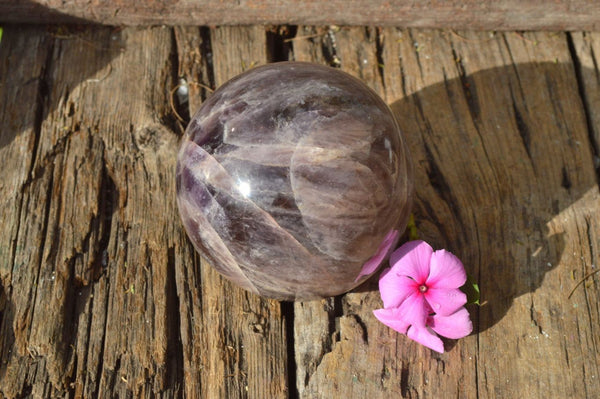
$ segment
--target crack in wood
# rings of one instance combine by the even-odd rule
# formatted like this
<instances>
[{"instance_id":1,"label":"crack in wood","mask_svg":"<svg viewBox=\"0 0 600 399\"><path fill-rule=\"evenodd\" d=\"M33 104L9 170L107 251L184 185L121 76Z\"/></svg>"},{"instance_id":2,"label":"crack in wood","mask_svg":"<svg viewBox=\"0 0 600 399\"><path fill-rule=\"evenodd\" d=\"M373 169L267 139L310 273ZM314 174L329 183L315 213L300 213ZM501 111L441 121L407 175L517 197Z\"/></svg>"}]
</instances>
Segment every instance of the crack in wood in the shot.
<instances>
[{"instance_id":1,"label":"crack in wood","mask_svg":"<svg viewBox=\"0 0 600 399\"><path fill-rule=\"evenodd\" d=\"M184 383L184 379L183 372L184 368L183 363L184 354L181 333L180 301L176 284L176 278L175 271L176 267L174 246L167 249L167 262L166 266L167 272L167 278L165 290L167 311L166 330L167 334L165 338L167 342L166 353L167 358L166 377L167 384L160 388L165 389L169 387L183 387ZM175 397L182 397L184 390L175 388Z\"/></svg>"},{"instance_id":2,"label":"crack in wood","mask_svg":"<svg viewBox=\"0 0 600 399\"><path fill-rule=\"evenodd\" d=\"M34 131L32 149L33 159L31 163L30 170L27 175L29 180L33 180L34 170L38 156L39 147L42 131L42 124L47 111L46 107L47 105L50 87L49 86L49 73L54 55L55 46L54 41L49 41L49 43L45 62L43 63L39 79L39 90L35 104L35 116L33 126L33 133Z\"/></svg>"},{"instance_id":3,"label":"crack in wood","mask_svg":"<svg viewBox=\"0 0 600 399\"><path fill-rule=\"evenodd\" d=\"M93 266L92 275L93 281L97 281L105 272L108 265L108 248L110 240L112 228L112 222L116 204L119 202L118 198L119 194L114 181L108 172L104 163L100 177L101 178L100 189L98 193L98 214L93 221L93 225L97 226L99 238L95 247L92 266Z\"/></svg>"},{"instance_id":4,"label":"crack in wood","mask_svg":"<svg viewBox=\"0 0 600 399\"><path fill-rule=\"evenodd\" d=\"M299 394L297 378L296 347L294 335L295 334L294 327L294 302L280 302L282 319L283 317L282 323L285 328L287 352L287 365L286 363L288 398L291 399L299 399Z\"/></svg>"},{"instance_id":5,"label":"crack in wood","mask_svg":"<svg viewBox=\"0 0 600 399\"><path fill-rule=\"evenodd\" d=\"M216 81L214 68L211 31L209 27L200 27L200 35L202 38L202 42L200 50L201 51L201 55L206 61L206 68L208 83L211 88L216 88Z\"/></svg>"},{"instance_id":6,"label":"crack in wood","mask_svg":"<svg viewBox=\"0 0 600 399\"><path fill-rule=\"evenodd\" d=\"M409 46L410 45L412 46L415 56L416 61L418 68L420 77L422 81L425 81L425 79L423 67L421 61L420 53L421 47L419 47L419 43L418 42L414 37L414 30L412 29L408 29L407 31L410 42Z\"/></svg>"},{"instance_id":7,"label":"crack in wood","mask_svg":"<svg viewBox=\"0 0 600 399\"><path fill-rule=\"evenodd\" d=\"M531 146L531 135L527 125L524 121L523 117L516 104L513 94L511 89L511 93L513 105L513 113L517 129L522 140L527 154L530 159L532 159Z\"/></svg>"},{"instance_id":8,"label":"crack in wood","mask_svg":"<svg viewBox=\"0 0 600 399\"><path fill-rule=\"evenodd\" d=\"M480 120L480 113L481 113L478 100L476 87L471 76L466 72L462 57L459 56L454 48L454 46L451 41L452 55L454 57L460 80L461 88L469 110L471 118L476 128Z\"/></svg>"},{"instance_id":9,"label":"crack in wood","mask_svg":"<svg viewBox=\"0 0 600 399\"><path fill-rule=\"evenodd\" d=\"M324 353L323 357L329 352L331 352L336 342L339 342L341 337L340 322L339 318L343 315L343 309L342 296L337 296L332 298L328 299L326 308L328 316L329 339L328 339L324 348Z\"/></svg>"},{"instance_id":10,"label":"crack in wood","mask_svg":"<svg viewBox=\"0 0 600 399\"><path fill-rule=\"evenodd\" d=\"M173 131L183 131L190 121L189 96L189 87L187 82L180 72L180 59L179 48L177 40L177 36L174 28L170 28L171 36L171 46L173 50L170 58L172 67L171 80L176 83L175 89L169 91L170 95L169 101L170 101L174 104L173 111L177 114L172 118L166 117L164 123L170 125ZM177 95L179 89L185 89L187 92L187 96Z\"/></svg>"},{"instance_id":11,"label":"crack in wood","mask_svg":"<svg viewBox=\"0 0 600 399\"><path fill-rule=\"evenodd\" d=\"M379 27L376 28L375 43L376 49L375 54L378 65L377 66L377 70L382 87L384 93L386 89L385 73L384 66L384 57L383 57L385 42L385 37L383 33L383 29Z\"/></svg>"},{"instance_id":12,"label":"crack in wood","mask_svg":"<svg viewBox=\"0 0 600 399\"><path fill-rule=\"evenodd\" d=\"M592 118L592 114L590 108L589 96L586 91L586 87L584 79L582 66L574 44L573 35L571 32L567 32L566 35L567 43L571 59L573 64L579 95L582 103L588 131L588 136L590 141L594 159L600 159L600 143L596 141L595 129L600 129L600 127L596 127ZM590 50L596 75L598 76L599 72L597 61L592 46ZM596 171L597 184L600 186L600 167L593 165Z\"/></svg>"},{"instance_id":13,"label":"crack in wood","mask_svg":"<svg viewBox=\"0 0 600 399\"><path fill-rule=\"evenodd\" d=\"M295 25L279 25L277 26L267 27L266 32L267 53L268 63L287 61L291 61L293 58L293 41L289 39L295 38L298 27Z\"/></svg>"},{"instance_id":14,"label":"crack in wood","mask_svg":"<svg viewBox=\"0 0 600 399\"><path fill-rule=\"evenodd\" d=\"M539 314L538 310L537 312L532 298L531 301L529 311L529 315L532 323L537 329L539 334L543 336L544 332L543 328L539 319Z\"/></svg>"}]
</instances>

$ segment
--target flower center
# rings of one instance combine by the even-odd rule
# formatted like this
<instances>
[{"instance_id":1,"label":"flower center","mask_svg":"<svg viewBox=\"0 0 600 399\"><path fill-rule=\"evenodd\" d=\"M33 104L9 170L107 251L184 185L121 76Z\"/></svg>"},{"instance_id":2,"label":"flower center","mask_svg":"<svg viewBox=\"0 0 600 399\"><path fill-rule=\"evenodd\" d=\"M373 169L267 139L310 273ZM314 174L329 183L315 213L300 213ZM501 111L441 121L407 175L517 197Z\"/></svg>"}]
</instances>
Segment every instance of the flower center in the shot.
<instances>
[{"instance_id":1,"label":"flower center","mask_svg":"<svg viewBox=\"0 0 600 399\"><path fill-rule=\"evenodd\" d=\"M427 292L428 288L425 284L419 286L419 290L422 294L423 293Z\"/></svg>"}]
</instances>

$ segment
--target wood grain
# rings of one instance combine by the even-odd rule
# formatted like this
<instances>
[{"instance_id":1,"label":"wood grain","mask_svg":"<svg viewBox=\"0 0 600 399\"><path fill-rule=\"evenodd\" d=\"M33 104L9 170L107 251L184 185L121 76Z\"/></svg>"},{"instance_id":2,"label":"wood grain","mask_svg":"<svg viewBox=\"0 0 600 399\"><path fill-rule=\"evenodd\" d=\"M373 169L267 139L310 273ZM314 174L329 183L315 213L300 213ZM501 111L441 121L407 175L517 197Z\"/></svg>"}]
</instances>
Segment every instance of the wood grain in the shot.
<instances>
[{"instance_id":1,"label":"wood grain","mask_svg":"<svg viewBox=\"0 0 600 399\"><path fill-rule=\"evenodd\" d=\"M214 398L258 397L281 398L287 396L287 352L285 323L279 302L258 297L235 286L223 278L203 260L201 279L201 290L203 298L203 334L199 337L203 342L202 351L204 359L201 365L203 372L202 398ZM211 48L213 59L213 71L216 86L221 85L234 76L251 67L267 62L266 43L266 34L263 27L218 27L210 30Z\"/></svg>"},{"instance_id":2,"label":"wood grain","mask_svg":"<svg viewBox=\"0 0 600 399\"><path fill-rule=\"evenodd\" d=\"M96 29L48 34L44 29L5 29L2 47L4 85L2 151L14 166L2 179L3 201L2 226L6 226L2 247L2 394L12 397L30 393L35 396L62 395L67 392L76 397L174 396L199 397L282 397L286 389L286 356L285 333L279 303L254 297L224 282L209 266L202 266L180 227L174 196L174 172L179 136L182 132L168 100L177 80L173 30L164 28L114 30ZM264 29L253 29L261 35L238 55L265 62ZM225 29L214 46L219 52L245 35ZM222 81L231 70L217 64L216 75ZM33 100L33 108L16 99Z\"/></svg>"},{"instance_id":3,"label":"wood grain","mask_svg":"<svg viewBox=\"0 0 600 399\"><path fill-rule=\"evenodd\" d=\"M156 0L141 2L134 0L103 0L91 2L87 0L74 0L67 2L60 0L0 0L0 22L23 23L74 23L89 22L112 25L188 25L192 26L270 24L337 25L358 25L491 30L598 30L600 26L600 3L586 0L557 0L553 1L537 0L450 0L442 1L380 0L331 0L326 2L307 0L299 2L292 0L224 0L218 2L207 0Z\"/></svg>"},{"instance_id":4,"label":"wood grain","mask_svg":"<svg viewBox=\"0 0 600 399\"><path fill-rule=\"evenodd\" d=\"M294 310L299 397L426 397L440 394L451 397L528 397L563 396L586 397L600 389L597 379L600 359L597 354L597 276L588 277L587 286L567 298L577 281L597 267L600 198L594 167L595 145L590 138L568 34L486 34L401 30L390 27L376 32L368 28L344 28L294 42L294 56L299 60L327 61L365 80L391 104L410 143L417 175L415 216L421 237L439 248L447 247L464 259L467 269L480 280L485 306L470 309L480 332L451 345L449 352L440 356L377 324L370 310L381 306L373 281L358 292L320 303L297 303ZM582 84L596 77L594 69L581 67ZM325 55L318 55L318 48L326 48Z\"/></svg>"},{"instance_id":5,"label":"wood grain","mask_svg":"<svg viewBox=\"0 0 600 399\"><path fill-rule=\"evenodd\" d=\"M597 57L600 40L596 33L497 33L303 25L286 29L265 27L151 27L145 28L6 26L0 47L0 309L0 397L200 397L205 398L458 397L600 397L599 304L600 203L598 157L600 122ZM455 252L479 282L485 305L469 308L477 331L461 341L446 341L447 353L437 355L378 323L371 311L381 306L375 277L349 294L324 300L291 304L262 299L238 289L222 278L194 251L181 226L174 198L174 169L179 140L187 119L216 86L247 68L286 58L336 66L362 79L390 103L410 144L416 171L415 218L420 238ZM187 104L173 93L183 78L190 90Z\"/></svg>"},{"instance_id":6,"label":"wood grain","mask_svg":"<svg viewBox=\"0 0 600 399\"><path fill-rule=\"evenodd\" d=\"M585 106L588 125L595 155L594 161L597 170L600 168L600 159L597 154L600 154L600 80L598 77L598 54L600 54L600 34L596 32L575 32L568 36L571 41L572 49L571 49L577 69L579 81L580 90Z\"/></svg>"}]
</instances>

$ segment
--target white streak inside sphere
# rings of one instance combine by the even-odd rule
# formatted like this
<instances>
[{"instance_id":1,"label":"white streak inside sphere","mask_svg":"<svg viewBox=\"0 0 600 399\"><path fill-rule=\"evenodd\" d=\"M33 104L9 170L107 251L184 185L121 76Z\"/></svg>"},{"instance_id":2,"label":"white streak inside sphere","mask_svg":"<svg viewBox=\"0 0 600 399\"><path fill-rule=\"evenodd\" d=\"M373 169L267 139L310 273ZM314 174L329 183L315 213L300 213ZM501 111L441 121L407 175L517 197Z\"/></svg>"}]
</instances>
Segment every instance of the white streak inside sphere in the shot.
<instances>
[{"instance_id":1,"label":"white streak inside sphere","mask_svg":"<svg viewBox=\"0 0 600 399\"><path fill-rule=\"evenodd\" d=\"M245 181L239 181L238 185L238 189L243 196L247 198L250 196L251 192L251 188L249 182Z\"/></svg>"}]
</instances>

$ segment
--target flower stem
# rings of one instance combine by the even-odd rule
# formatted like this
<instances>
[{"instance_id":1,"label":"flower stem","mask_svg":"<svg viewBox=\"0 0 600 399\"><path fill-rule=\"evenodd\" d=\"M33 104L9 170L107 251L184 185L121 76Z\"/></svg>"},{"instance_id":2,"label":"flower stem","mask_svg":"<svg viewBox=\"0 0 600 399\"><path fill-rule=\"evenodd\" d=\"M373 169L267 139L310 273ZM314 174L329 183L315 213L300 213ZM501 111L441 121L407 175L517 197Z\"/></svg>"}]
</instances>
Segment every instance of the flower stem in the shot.
<instances>
[{"instance_id":1,"label":"flower stem","mask_svg":"<svg viewBox=\"0 0 600 399\"><path fill-rule=\"evenodd\" d=\"M580 280L574 287L571 291L568 296L568 299L570 299L573 294L578 287L587 279L597 273L600 272L600 269L594 271L589 273Z\"/></svg>"}]
</instances>

